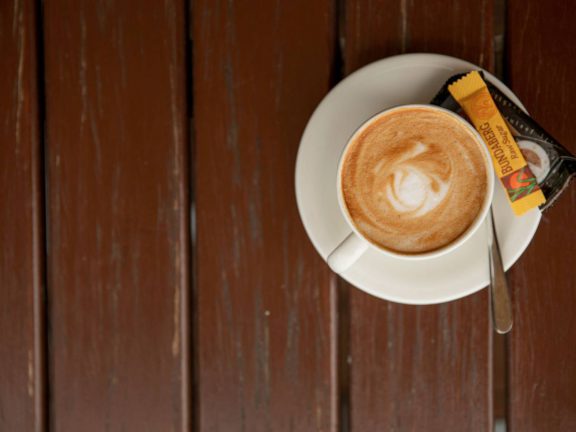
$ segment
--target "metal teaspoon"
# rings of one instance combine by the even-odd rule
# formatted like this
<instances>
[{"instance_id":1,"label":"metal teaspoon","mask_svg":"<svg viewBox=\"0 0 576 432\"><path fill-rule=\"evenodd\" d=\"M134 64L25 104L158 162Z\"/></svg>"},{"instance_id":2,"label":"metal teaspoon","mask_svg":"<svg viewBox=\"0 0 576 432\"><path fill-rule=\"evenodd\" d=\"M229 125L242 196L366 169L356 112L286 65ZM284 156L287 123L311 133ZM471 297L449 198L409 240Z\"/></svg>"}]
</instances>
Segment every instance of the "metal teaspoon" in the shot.
<instances>
[{"instance_id":1,"label":"metal teaspoon","mask_svg":"<svg viewBox=\"0 0 576 432\"><path fill-rule=\"evenodd\" d=\"M509 290L506 277L504 270L493 219L492 208L488 214L489 223L488 230L489 257L490 267L490 289L492 312L493 324L497 333L502 334L508 333L511 329L513 324L511 304Z\"/></svg>"}]
</instances>

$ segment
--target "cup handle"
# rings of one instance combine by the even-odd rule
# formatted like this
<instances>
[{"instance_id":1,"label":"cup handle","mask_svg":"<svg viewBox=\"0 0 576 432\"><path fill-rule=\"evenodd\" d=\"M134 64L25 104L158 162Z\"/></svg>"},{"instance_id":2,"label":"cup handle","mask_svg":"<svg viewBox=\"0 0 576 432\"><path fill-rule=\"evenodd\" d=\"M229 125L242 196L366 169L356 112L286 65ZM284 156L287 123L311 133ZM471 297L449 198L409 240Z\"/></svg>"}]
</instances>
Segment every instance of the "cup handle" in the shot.
<instances>
[{"instance_id":1,"label":"cup handle","mask_svg":"<svg viewBox=\"0 0 576 432\"><path fill-rule=\"evenodd\" d=\"M368 248L368 243L353 232L352 232L332 251L327 260L329 267L336 273L340 274L346 270L355 263Z\"/></svg>"}]
</instances>

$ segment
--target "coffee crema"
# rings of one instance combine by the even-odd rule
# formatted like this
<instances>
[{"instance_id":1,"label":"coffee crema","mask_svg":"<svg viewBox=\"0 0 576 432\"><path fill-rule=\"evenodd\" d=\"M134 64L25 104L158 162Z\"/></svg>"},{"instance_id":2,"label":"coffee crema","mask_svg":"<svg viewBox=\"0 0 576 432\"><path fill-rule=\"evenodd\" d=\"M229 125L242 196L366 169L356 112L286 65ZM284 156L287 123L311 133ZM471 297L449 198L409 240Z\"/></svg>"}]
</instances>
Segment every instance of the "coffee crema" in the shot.
<instances>
[{"instance_id":1,"label":"coffee crema","mask_svg":"<svg viewBox=\"0 0 576 432\"><path fill-rule=\"evenodd\" d=\"M375 119L365 127L349 146L344 157L341 173L341 183L343 198L351 218L358 230L371 242L385 249L402 254L414 254L430 252L446 246L457 239L471 226L481 209L487 192L487 182L486 158L474 134L452 116L431 109L421 108L408 108L393 111Z\"/></svg>"}]
</instances>

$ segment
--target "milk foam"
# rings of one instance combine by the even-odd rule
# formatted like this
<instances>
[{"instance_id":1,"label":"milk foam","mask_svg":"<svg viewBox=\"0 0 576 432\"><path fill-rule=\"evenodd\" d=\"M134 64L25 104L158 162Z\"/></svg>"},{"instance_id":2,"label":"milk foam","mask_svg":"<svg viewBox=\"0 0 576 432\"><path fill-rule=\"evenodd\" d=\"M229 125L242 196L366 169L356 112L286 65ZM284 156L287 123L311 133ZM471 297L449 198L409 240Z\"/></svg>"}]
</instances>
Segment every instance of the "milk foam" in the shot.
<instances>
[{"instance_id":1,"label":"milk foam","mask_svg":"<svg viewBox=\"0 0 576 432\"><path fill-rule=\"evenodd\" d=\"M346 205L357 228L373 242L385 248L405 253L417 253L437 249L451 242L466 230L479 212L486 191L487 175L484 156L474 135L456 120L445 114L422 108L407 108L390 114L376 120L366 128L349 148L342 170L342 189Z\"/></svg>"},{"instance_id":2,"label":"milk foam","mask_svg":"<svg viewBox=\"0 0 576 432\"><path fill-rule=\"evenodd\" d=\"M449 188L449 182L435 175L429 170L423 169L416 164L411 163L412 159L416 156L426 152L429 147L425 144L417 141L415 146L404 154L400 159L388 168L394 181L386 184L385 197L395 210L402 213L412 213L410 217L419 217L428 213L436 207L445 198Z\"/></svg>"}]
</instances>

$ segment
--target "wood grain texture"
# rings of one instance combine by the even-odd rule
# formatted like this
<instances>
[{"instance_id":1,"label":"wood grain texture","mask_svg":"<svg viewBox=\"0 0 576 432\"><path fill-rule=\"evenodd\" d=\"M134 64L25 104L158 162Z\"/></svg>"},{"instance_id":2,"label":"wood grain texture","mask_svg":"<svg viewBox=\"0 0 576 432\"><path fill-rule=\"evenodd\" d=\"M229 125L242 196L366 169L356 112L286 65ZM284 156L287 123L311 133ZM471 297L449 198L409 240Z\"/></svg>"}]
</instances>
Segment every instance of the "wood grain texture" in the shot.
<instances>
[{"instance_id":1,"label":"wood grain texture","mask_svg":"<svg viewBox=\"0 0 576 432\"><path fill-rule=\"evenodd\" d=\"M0 96L0 189L0 431L44 431L44 334L43 277L42 186L41 182L37 72L37 63L35 1L20 1L0 2Z\"/></svg>"},{"instance_id":2,"label":"wood grain texture","mask_svg":"<svg viewBox=\"0 0 576 432\"><path fill-rule=\"evenodd\" d=\"M492 429L491 332L487 290L450 304L420 307L400 305L379 300L353 288L350 293L350 320L351 395L350 430L355 431L488 431ZM371 61L406 52L435 52L460 57L491 69L493 63L492 38L492 2L460 1L388 1L350 0L345 2L346 15L342 31L345 72L349 73Z\"/></svg>"},{"instance_id":3,"label":"wood grain texture","mask_svg":"<svg viewBox=\"0 0 576 432\"><path fill-rule=\"evenodd\" d=\"M47 117L47 152L49 245L47 262L51 329L50 339L51 429L57 431L189 431L188 279L189 253L188 133L186 125L185 8L183 0L128 2L57 0L45 3L45 49Z\"/></svg>"},{"instance_id":4,"label":"wood grain texture","mask_svg":"<svg viewBox=\"0 0 576 432\"><path fill-rule=\"evenodd\" d=\"M293 0L288 2L226 1L199 0L194 2L194 95L196 168L198 356L199 431L330 431L336 428L335 354L333 277L308 240L297 213L294 192L294 164L300 137L309 116L329 88L334 37L332 1Z\"/></svg>"},{"instance_id":5,"label":"wood grain texture","mask_svg":"<svg viewBox=\"0 0 576 432\"><path fill-rule=\"evenodd\" d=\"M514 432L548 431L559 432L576 430L576 350L576 321L573 309L576 302L576 278L575 274L576 238L574 223L576 216L576 185L571 184L553 207L545 213L535 238L521 262L510 273L513 290L515 324L509 339L509 377L510 381L509 420L510 430ZM567 148L576 154L576 129L575 125L576 73L576 28L574 24L574 3L569 1L547 2L511 0L509 4L508 25L508 73L511 87L534 117Z\"/></svg>"},{"instance_id":6,"label":"wood grain texture","mask_svg":"<svg viewBox=\"0 0 576 432\"><path fill-rule=\"evenodd\" d=\"M493 68L493 3L488 0L443 0L437 1L415 0L386 0L382 1L360 0L343 0L345 16L342 32L345 71L349 73L368 63L389 56L410 52L431 52L459 57L489 69Z\"/></svg>"}]
</instances>

